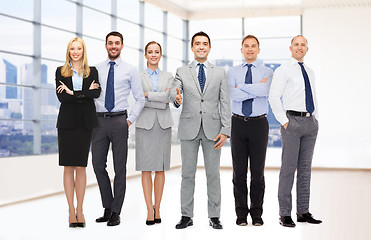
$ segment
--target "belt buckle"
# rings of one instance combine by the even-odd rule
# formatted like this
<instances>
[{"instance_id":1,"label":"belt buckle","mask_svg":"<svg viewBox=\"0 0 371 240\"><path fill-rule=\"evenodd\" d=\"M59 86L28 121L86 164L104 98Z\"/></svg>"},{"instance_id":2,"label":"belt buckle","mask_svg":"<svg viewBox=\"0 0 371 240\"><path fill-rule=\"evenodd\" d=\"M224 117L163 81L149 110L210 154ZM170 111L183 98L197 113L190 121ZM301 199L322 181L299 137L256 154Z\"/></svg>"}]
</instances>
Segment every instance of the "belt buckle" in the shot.
<instances>
[{"instance_id":1,"label":"belt buckle","mask_svg":"<svg viewBox=\"0 0 371 240\"><path fill-rule=\"evenodd\" d=\"M103 117L106 118L111 118L110 113L103 113Z\"/></svg>"},{"instance_id":2,"label":"belt buckle","mask_svg":"<svg viewBox=\"0 0 371 240\"><path fill-rule=\"evenodd\" d=\"M310 113L308 112L306 112L305 116L308 117L310 117Z\"/></svg>"}]
</instances>

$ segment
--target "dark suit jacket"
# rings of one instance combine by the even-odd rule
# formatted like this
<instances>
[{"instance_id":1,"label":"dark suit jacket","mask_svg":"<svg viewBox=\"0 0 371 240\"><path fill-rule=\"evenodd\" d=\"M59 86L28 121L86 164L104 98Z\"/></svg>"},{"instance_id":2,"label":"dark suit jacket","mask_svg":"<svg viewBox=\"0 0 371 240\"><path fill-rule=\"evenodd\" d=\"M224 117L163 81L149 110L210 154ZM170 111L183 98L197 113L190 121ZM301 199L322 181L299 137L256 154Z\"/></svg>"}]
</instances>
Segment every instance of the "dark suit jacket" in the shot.
<instances>
[{"instance_id":1,"label":"dark suit jacket","mask_svg":"<svg viewBox=\"0 0 371 240\"><path fill-rule=\"evenodd\" d=\"M75 111L82 110L82 115L84 120L83 127L87 129L91 129L98 126L98 122L96 114L96 110L95 106L94 99L99 97L101 90L100 86L99 89L89 90L91 83L95 80L96 83L99 83L98 77L98 73L95 67L90 67L90 75L86 78L83 79L82 90L80 91L74 91L74 95L69 95L64 91L61 93L56 93L58 98L61 103L58 116L57 124L57 128L64 129L75 129L75 120L76 116ZM71 90L73 89L72 77L63 77L61 74L61 67L58 67L56 71L56 88L61 85L60 80Z\"/></svg>"}]
</instances>

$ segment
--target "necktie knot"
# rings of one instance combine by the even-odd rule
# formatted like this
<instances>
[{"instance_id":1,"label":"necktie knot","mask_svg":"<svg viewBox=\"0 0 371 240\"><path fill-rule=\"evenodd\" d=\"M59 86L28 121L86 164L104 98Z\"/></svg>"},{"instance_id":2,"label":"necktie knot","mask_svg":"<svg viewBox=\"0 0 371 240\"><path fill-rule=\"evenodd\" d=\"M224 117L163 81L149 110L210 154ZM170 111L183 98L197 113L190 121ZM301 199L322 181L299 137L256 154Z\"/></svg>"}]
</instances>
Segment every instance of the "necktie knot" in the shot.
<instances>
[{"instance_id":1,"label":"necktie knot","mask_svg":"<svg viewBox=\"0 0 371 240\"><path fill-rule=\"evenodd\" d=\"M203 69L204 65L205 64L200 63L196 64L201 68L202 67Z\"/></svg>"},{"instance_id":2,"label":"necktie knot","mask_svg":"<svg viewBox=\"0 0 371 240\"><path fill-rule=\"evenodd\" d=\"M250 69L252 66L252 64L247 64L248 68Z\"/></svg>"},{"instance_id":3,"label":"necktie knot","mask_svg":"<svg viewBox=\"0 0 371 240\"><path fill-rule=\"evenodd\" d=\"M115 65L115 62L113 61L111 61L109 62L111 66Z\"/></svg>"}]
</instances>

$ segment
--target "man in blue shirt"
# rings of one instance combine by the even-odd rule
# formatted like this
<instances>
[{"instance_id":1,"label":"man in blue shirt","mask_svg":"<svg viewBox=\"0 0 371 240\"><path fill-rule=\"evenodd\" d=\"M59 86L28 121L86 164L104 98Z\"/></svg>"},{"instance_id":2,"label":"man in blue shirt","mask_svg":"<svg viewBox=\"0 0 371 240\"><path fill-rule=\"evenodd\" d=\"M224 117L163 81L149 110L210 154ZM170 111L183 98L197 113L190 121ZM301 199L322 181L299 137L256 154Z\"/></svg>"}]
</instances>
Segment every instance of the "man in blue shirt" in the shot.
<instances>
[{"instance_id":1,"label":"man in blue shirt","mask_svg":"<svg viewBox=\"0 0 371 240\"><path fill-rule=\"evenodd\" d=\"M118 32L111 32L106 37L106 42L105 46L109 57L103 62L96 65L101 83L102 91L100 97L95 100L99 126L93 130L92 151L92 161L100 191L102 200L102 204L105 210L103 217L96 219L96 222L107 222L107 226L115 226L120 224L120 214L125 195L126 187L126 167L128 146L127 142L128 136L128 129L132 123L136 120L144 106L145 101L141 84L139 73L135 67L123 61L120 56L121 50L124 48L122 35ZM107 155L111 142L112 144L113 162L115 174L112 191L110 179L106 170L107 164ZM128 99L131 90L135 99L135 103L129 115L127 111L129 106Z\"/></svg>"},{"instance_id":2,"label":"man in blue shirt","mask_svg":"<svg viewBox=\"0 0 371 240\"><path fill-rule=\"evenodd\" d=\"M273 73L271 69L263 65L257 61L257 57L260 51L258 39L252 35L247 35L242 42L241 52L245 60L242 64L232 67L228 72L228 83L230 92L232 116L231 141L231 147L233 163L233 179L235 203L235 209L237 217L236 224L240 226L247 226L247 215L250 213L253 225L258 226L263 225L263 221L261 217L263 212L262 208L265 188L264 171L266 152L268 140L269 125L266 116L268 112L268 95ZM250 170L251 174L250 193L250 208L249 210L247 198L248 193L247 184L247 179L248 159L250 159Z\"/></svg>"}]
</instances>

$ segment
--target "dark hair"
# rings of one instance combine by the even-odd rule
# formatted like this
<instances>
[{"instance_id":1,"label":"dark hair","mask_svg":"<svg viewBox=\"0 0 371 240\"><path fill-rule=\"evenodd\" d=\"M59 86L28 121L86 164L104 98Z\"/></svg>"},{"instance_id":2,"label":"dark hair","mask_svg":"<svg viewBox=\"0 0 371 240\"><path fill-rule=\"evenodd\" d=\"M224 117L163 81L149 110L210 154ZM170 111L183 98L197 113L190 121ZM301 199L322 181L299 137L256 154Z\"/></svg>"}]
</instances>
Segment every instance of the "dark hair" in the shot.
<instances>
[{"instance_id":1,"label":"dark hair","mask_svg":"<svg viewBox=\"0 0 371 240\"><path fill-rule=\"evenodd\" d=\"M205 32L201 31L193 35L191 43L191 46L193 46L194 38L198 36L202 36L207 37L209 42L209 46L211 47L211 43L210 38Z\"/></svg>"},{"instance_id":2,"label":"dark hair","mask_svg":"<svg viewBox=\"0 0 371 240\"><path fill-rule=\"evenodd\" d=\"M248 35L244 37L242 41L242 46L244 42L246 39L255 39L257 41L258 45L259 48L260 44L258 38L253 35Z\"/></svg>"},{"instance_id":3,"label":"dark hair","mask_svg":"<svg viewBox=\"0 0 371 240\"><path fill-rule=\"evenodd\" d=\"M120 37L122 45L123 43L123 38L122 34L116 31L111 31L113 32L108 33L106 37L106 43L107 45L107 41L109 36L115 36Z\"/></svg>"},{"instance_id":4,"label":"dark hair","mask_svg":"<svg viewBox=\"0 0 371 240\"><path fill-rule=\"evenodd\" d=\"M150 41L152 42L148 42L145 47L145 53L144 51L145 54L143 55L146 55L148 47L153 44L157 44L159 46L160 50L160 54L162 55L162 48L160 44L155 41Z\"/></svg>"},{"instance_id":5,"label":"dark hair","mask_svg":"<svg viewBox=\"0 0 371 240\"><path fill-rule=\"evenodd\" d=\"M295 38L299 37L303 37L305 39L307 46L308 44L308 40L302 35L298 35L294 37L293 37L291 41L291 45L292 44Z\"/></svg>"}]
</instances>

